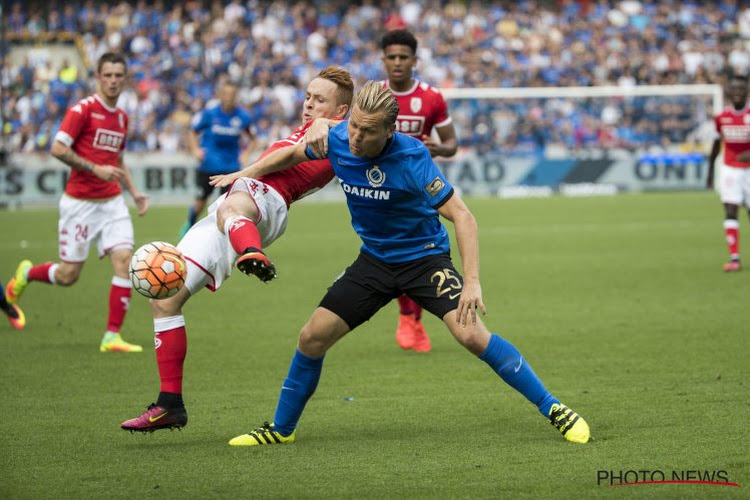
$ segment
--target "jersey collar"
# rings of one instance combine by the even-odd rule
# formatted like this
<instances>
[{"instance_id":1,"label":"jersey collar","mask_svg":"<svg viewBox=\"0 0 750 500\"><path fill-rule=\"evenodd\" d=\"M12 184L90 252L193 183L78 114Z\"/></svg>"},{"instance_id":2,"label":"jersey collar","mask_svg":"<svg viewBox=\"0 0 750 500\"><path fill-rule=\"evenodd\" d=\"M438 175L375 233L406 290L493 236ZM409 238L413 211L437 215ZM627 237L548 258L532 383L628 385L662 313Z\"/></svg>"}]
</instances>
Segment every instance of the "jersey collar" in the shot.
<instances>
[{"instance_id":1,"label":"jersey collar","mask_svg":"<svg viewBox=\"0 0 750 500\"><path fill-rule=\"evenodd\" d=\"M397 92L392 87L391 89L389 80L385 80L387 85L389 89L390 88L394 96L405 96L409 95L415 91L421 82L417 79L414 79L414 83L412 87L408 90L403 92Z\"/></svg>"},{"instance_id":2,"label":"jersey collar","mask_svg":"<svg viewBox=\"0 0 750 500\"><path fill-rule=\"evenodd\" d=\"M97 94L95 92L94 97L94 98L98 100L101 105L107 110L113 113L116 112L117 108L115 107L111 107L105 103L101 97Z\"/></svg>"}]
</instances>

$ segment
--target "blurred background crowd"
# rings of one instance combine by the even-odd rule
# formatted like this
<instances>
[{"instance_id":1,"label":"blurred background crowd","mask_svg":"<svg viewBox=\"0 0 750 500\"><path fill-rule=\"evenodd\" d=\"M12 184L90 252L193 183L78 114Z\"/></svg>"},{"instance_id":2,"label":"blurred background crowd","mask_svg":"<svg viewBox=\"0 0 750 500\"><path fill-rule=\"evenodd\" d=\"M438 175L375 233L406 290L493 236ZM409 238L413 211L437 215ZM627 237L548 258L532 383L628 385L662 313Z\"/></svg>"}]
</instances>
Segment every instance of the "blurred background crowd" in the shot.
<instances>
[{"instance_id":1,"label":"blurred background crowd","mask_svg":"<svg viewBox=\"0 0 750 500\"><path fill-rule=\"evenodd\" d=\"M170 152L187 148L185 134L192 116L212 98L222 74L242 84L238 102L254 116L256 133L262 141L273 141L297 126L306 83L322 68L333 63L351 70L358 85L369 79L384 79L379 39L387 29L412 29L420 43L416 76L439 88L484 87L523 87L722 83L731 72L746 74L750 68L750 9L737 1L700 2L687 0L511 1L375 0L348 1L166 0L103 2L71 0L62 5L51 2L4 2L5 54L13 44L37 45L57 40L76 42L84 70L73 61L38 58L13 62L7 57L0 76L3 88L3 132L7 150L30 152L47 150L67 106L93 91L92 65L104 51L124 51L133 80L118 103L130 114L129 151L160 150ZM450 103L461 147L513 155L542 154L552 146L573 150L584 148L684 147L710 133L709 100L678 96L671 98L548 99L505 101L464 101Z\"/></svg>"}]
</instances>

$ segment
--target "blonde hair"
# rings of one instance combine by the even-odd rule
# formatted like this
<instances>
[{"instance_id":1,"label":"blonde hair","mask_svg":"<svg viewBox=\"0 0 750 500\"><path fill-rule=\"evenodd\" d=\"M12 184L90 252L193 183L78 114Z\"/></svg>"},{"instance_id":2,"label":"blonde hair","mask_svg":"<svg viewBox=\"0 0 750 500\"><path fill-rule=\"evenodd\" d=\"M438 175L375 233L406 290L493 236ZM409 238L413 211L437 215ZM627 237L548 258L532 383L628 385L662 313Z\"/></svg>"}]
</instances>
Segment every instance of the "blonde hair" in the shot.
<instances>
[{"instance_id":1,"label":"blonde hair","mask_svg":"<svg viewBox=\"0 0 750 500\"><path fill-rule=\"evenodd\" d=\"M329 66L319 72L317 78L325 79L334 83L337 87L337 104L345 104L350 108L354 91L354 83L350 74L346 69L334 66Z\"/></svg>"},{"instance_id":2,"label":"blonde hair","mask_svg":"<svg viewBox=\"0 0 750 500\"><path fill-rule=\"evenodd\" d=\"M384 113L384 121L386 126L389 127L395 123L399 112L399 105L390 88L383 87L382 83L374 81L368 81L359 91L356 96L354 104L364 113Z\"/></svg>"}]
</instances>

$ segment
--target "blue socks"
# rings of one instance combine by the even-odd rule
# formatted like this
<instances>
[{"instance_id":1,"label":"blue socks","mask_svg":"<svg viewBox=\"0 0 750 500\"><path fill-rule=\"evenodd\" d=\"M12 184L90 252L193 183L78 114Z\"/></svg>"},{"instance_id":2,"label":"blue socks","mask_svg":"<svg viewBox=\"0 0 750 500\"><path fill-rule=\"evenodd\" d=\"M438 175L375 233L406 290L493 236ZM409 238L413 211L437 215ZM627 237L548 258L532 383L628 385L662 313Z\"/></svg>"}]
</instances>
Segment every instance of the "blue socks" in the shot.
<instances>
[{"instance_id":1,"label":"blue socks","mask_svg":"<svg viewBox=\"0 0 750 500\"><path fill-rule=\"evenodd\" d=\"M309 357L296 350L286 378L283 383L274 420L274 430L285 436L292 434L308 400L316 389L321 374L324 357L318 358Z\"/></svg>"},{"instance_id":2,"label":"blue socks","mask_svg":"<svg viewBox=\"0 0 750 500\"><path fill-rule=\"evenodd\" d=\"M549 418L549 413L552 405L559 402L546 389L531 367L512 344L493 333L488 346L485 351L479 358L484 361L509 385L518 391L528 400L537 407L545 418Z\"/></svg>"},{"instance_id":3,"label":"blue socks","mask_svg":"<svg viewBox=\"0 0 750 500\"><path fill-rule=\"evenodd\" d=\"M492 334L487 349L479 358L487 363L504 381L519 392L538 408L544 417L548 419L551 406L559 401L550 394L527 362L513 345L496 334ZM286 378L283 383L274 419L274 429L286 437L293 433L308 400L316 390L321 374L324 357L319 358L309 357L296 350Z\"/></svg>"}]
</instances>

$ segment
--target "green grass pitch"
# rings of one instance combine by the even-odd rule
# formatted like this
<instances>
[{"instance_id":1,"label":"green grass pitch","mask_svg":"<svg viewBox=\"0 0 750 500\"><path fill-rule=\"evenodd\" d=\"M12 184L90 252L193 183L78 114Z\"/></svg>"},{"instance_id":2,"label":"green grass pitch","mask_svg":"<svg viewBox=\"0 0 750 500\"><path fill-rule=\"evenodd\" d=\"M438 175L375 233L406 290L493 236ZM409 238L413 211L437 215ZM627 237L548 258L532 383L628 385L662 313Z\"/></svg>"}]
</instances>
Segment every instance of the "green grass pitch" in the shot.
<instances>
[{"instance_id":1,"label":"green grass pitch","mask_svg":"<svg viewBox=\"0 0 750 500\"><path fill-rule=\"evenodd\" d=\"M729 276L720 270L726 259L720 202L711 193L667 193L596 198L468 199L480 226L481 276L489 328L514 342L554 394L587 418L596 441L585 446L569 444L532 407L455 341L436 318L425 318L434 351L425 355L400 351L394 340L397 310L395 301L329 351L319 388L302 418L294 445L248 449L228 447L227 440L271 419L299 330L333 279L354 259L359 249L344 203L314 202L293 206L286 235L268 250L279 270L279 279L268 285L236 273L218 293L202 292L186 305L189 350L185 368L185 398L191 422L183 431L132 435L119 429L119 422L137 415L157 396L159 385L152 345L152 322L146 299L134 294L123 335L147 348L143 354L100 354L97 346L104 328L111 267L91 254L79 284L68 290L32 283L22 300L29 326L17 333L0 317L0 498L495 498L746 497L750 484L750 269ZM1 211L0 275L5 283L22 257L38 262L56 258L56 210ZM597 484L598 470L724 470L740 487L670 484L609 487ZM185 208L154 208L146 217L135 220L137 245L154 240L175 241ZM743 213L741 238L746 262L750 265L750 228Z\"/></svg>"}]
</instances>

